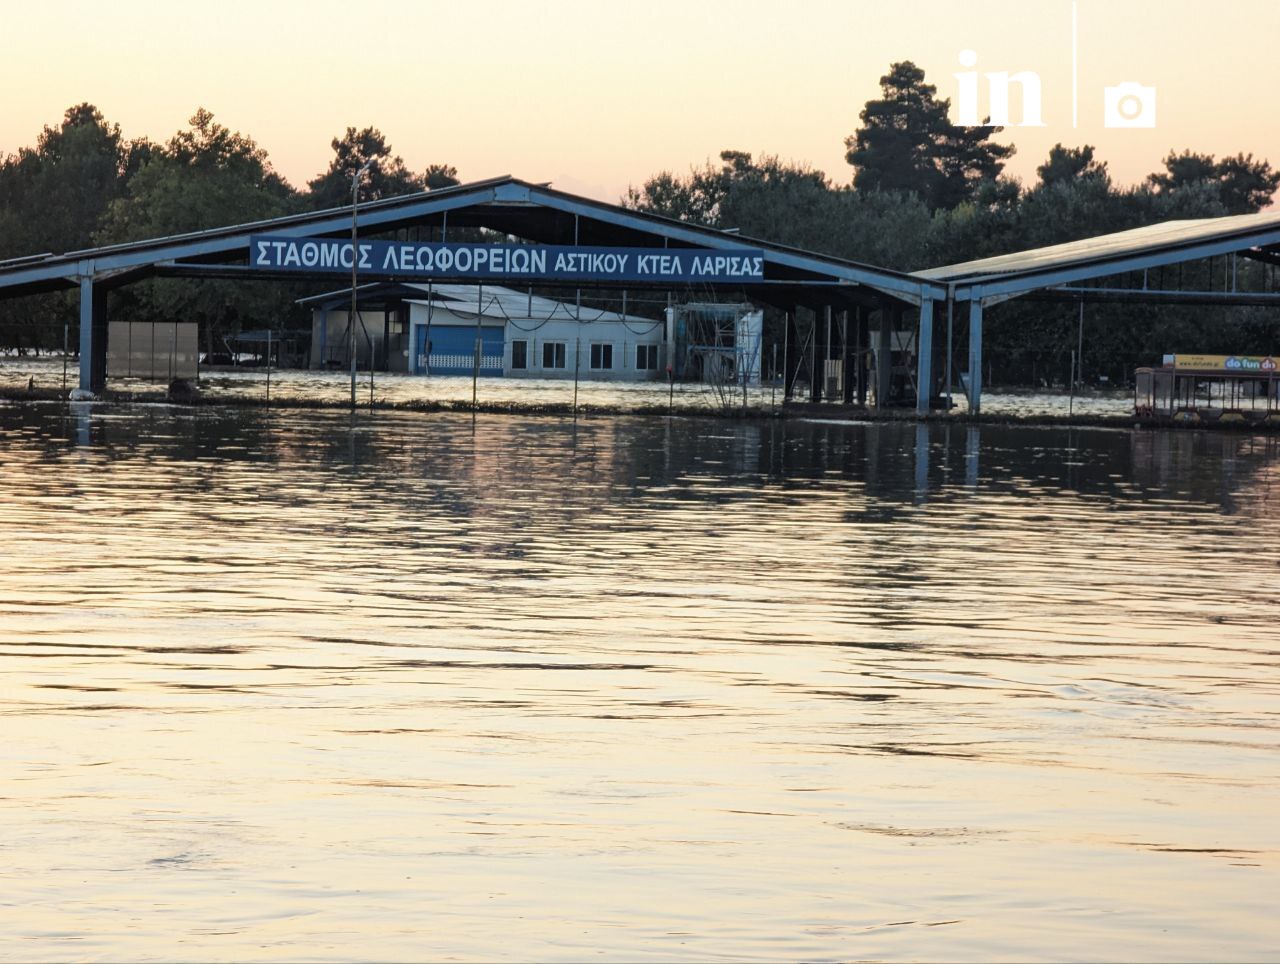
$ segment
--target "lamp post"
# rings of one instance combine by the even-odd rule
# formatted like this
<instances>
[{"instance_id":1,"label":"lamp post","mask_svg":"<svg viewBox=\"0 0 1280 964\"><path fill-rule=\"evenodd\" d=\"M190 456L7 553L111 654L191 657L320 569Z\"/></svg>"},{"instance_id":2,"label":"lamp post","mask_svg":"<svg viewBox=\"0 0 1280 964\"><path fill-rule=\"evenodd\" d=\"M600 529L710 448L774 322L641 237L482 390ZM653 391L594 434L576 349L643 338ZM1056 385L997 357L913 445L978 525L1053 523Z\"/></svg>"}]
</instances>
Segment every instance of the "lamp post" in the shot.
<instances>
[{"instance_id":1,"label":"lamp post","mask_svg":"<svg viewBox=\"0 0 1280 964\"><path fill-rule=\"evenodd\" d=\"M357 273L358 261L357 226L358 188L360 180L376 159L370 158L353 174L352 185L352 214L351 237L352 275L351 306L348 329L349 337L351 408L354 413L356 407L357 347L355 326L358 318L357 297ZM370 366L373 361L371 352Z\"/></svg>"}]
</instances>

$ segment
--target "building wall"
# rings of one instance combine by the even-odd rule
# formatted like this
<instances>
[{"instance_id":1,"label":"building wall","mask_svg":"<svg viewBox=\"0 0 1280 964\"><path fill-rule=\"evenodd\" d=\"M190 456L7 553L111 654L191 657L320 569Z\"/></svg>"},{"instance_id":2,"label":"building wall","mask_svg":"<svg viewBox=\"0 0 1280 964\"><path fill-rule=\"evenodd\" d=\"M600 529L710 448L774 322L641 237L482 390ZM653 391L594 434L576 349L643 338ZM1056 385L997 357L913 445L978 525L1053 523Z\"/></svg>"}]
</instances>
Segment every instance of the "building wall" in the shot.
<instances>
[{"instance_id":1,"label":"building wall","mask_svg":"<svg viewBox=\"0 0 1280 964\"><path fill-rule=\"evenodd\" d=\"M497 374L496 341L490 329L502 328L501 374L507 377L549 378L574 378L576 360L579 379L641 381L665 378L667 361L662 323L645 322L550 320L485 320L485 348L482 354L482 374ZM431 330L442 334L432 337L433 346L468 347L473 353L475 320L435 306L431 312ZM427 323L427 306L414 304L410 305L411 344L417 346L426 340L419 332ZM452 351L438 361L432 359L431 370L457 372ZM410 371L426 372L426 358L415 352ZM524 367L518 367L521 353L519 343L523 343ZM446 337L442 332L453 329Z\"/></svg>"}]
</instances>

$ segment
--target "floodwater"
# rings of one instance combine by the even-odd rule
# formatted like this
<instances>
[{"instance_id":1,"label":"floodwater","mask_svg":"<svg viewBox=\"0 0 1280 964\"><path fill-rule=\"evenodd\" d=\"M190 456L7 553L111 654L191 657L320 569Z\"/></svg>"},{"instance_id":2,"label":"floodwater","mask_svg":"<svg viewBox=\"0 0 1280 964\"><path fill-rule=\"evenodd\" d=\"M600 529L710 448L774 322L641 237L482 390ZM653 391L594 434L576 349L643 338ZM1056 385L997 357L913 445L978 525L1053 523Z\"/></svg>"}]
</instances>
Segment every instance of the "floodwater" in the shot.
<instances>
[{"instance_id":1,"label":"floodwater","mask_svg":"<svg viewBox=\"0 0 1280 964\"><path fill-rule=\"evenodd\" d=\"M1280 603L1280 450L1275 439L1203 433L618 417L564 418L0 404L0 958L19 960L411 960L1273 959L1280 940L1280 732L1276 626Z\"/></svg>"},{"instance_id":2,"label":"floodwater","mask_svg":"<svg viewBox=\"0 0 1280 964\"><path fill-rule=\"evenodd\" d=\"M487 377L477 379L474 396L482 403L526 408L578 406L624 412L659 409L669 405L679 410L704 409L711 411L740 408L743 400L740 388L681 382L670 385L665 379L642 383L590 380L584 372L576 387L572 378L550 379ZM202 371L198 382L201 393L210 399L305 402L331 405L350 401L350 374L338 371L280 370L246 367ZM1017 391L984 390L982 406L987 415L1020 417L1077 415L1122 417L1134 414L1131 390L1092 389L1074 398L1063 390ZM379 403L399 404L428 402L471 403L474 394L471 376L435 376L377 373L372 377L362 370L357 377L358 404L366 406L371 396ZM29 385L46 390L73 388L78 384L78 362L70 361L64 382L61 358L26 356L0 359L0 388L21 389ZM114 391L147 394L164 393L169 379L111 377L108 387ZM765 410L781 403L781 391L767 385L748 388L747 405ZM952 394L956 414L968 411L964 396L958 385Z\"/></svg>"}]
</instances>

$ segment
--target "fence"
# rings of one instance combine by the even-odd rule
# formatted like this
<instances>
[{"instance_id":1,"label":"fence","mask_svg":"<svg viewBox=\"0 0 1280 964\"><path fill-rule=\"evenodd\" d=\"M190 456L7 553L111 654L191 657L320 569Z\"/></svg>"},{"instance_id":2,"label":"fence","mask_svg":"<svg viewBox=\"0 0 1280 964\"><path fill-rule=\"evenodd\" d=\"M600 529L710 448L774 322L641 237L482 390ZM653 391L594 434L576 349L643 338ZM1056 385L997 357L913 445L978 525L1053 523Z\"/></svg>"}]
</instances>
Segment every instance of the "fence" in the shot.
<instances>
[{"instance_id":1,"label":"fence","mask_svg":"<svg viewBox=\"0 0 1280 964\"><path fill-rule=\"evenodd\" d=\"M171 381L176 378L196 378L199 369L197 324L193 322L140 322L114 321L109 323L107 355L107 377L127 377Z\"/></svg>"}]
</instances>

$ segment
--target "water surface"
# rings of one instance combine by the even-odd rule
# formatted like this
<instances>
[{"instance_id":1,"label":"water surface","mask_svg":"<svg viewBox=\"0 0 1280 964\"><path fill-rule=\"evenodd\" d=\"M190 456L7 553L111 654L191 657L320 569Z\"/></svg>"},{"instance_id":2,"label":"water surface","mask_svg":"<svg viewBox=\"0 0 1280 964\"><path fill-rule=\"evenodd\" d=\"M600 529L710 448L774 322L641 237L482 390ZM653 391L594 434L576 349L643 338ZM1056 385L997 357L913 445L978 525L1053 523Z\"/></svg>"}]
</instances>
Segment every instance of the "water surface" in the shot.
<instances>
[{"instance_id":1,"label":"water surface","mask_svg":"<svg viewBox=\"0 0 1280 964\"><path fill-rule=\"evenodd\" d=\"M581 407L629 413L664 409L722 411L742 408L741 388L686 382L668 384L665 378L647 382L593 381L585 371L576 386L572 378L479 377L473 395L483 405L515 406L523 409ZM350 402L350 374L339 371L282 370L242 367L202 371L197 384L203 397L225 401L282 401L332 405ZM1064 390L1003 390L986 388L981 402L984 414L1015 417L1056 416L1127 417L1133 415L1133 394L1130 390L1091 389L1073 398ZM409 375L378 372L372 377L362 370L357 377L358 404L367 408L371 396L378 404L472 403L474 382L470 376ZM72 359L65 376L61 358L24 356L0 359L0 387L12 391L27 388L64 391L77 385L78 363ZM163 395L168 381L111 376L107 388L116 392ZM781 390L775 386L750 386L746 398L748 406L771 410L782 404ZM955 415L968 411L963 392L957 384L953 394Z\"/></svg>"},{"instance_id":2,"label":"water surface","mask_svg":"<svg viewBox=\"0 0 1280 964\"><path fill-rule=\"evenodd\" d=\"M0 776L0 957L19 960L112 959L1265 959L1275 955L1280 867L1276 614L1280 603L1277 440L1212 434L845 423L480 416L0 404Z\"/></svg>"}]
</instances>

